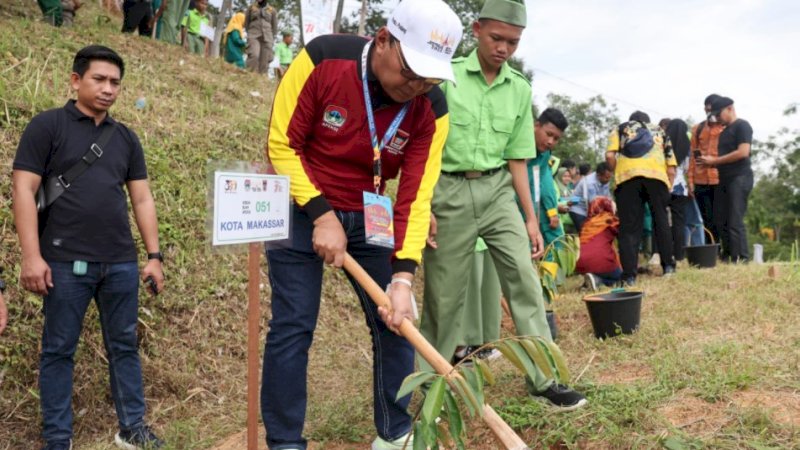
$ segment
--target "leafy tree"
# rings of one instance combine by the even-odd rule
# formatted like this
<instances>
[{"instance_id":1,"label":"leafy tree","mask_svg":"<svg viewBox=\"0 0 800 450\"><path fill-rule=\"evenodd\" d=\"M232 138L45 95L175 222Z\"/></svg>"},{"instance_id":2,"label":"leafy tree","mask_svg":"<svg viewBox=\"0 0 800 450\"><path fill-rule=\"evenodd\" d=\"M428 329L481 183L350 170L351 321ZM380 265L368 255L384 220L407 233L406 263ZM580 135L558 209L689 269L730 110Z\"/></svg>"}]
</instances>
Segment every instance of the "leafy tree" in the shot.
<instances>
[{"instance_id":1,"label":"leafy tree","mask_svg":"<svg viewBox=\"0 0 800 450\"><path fill-rule=\"evenodd\" d=\"M365 35L370 36L375 35L380 28L386 24L387 19L383 6L383 0L370 0L367 5L367 13L365 21ZM339 32L346 33L356 34L358 30L360 18L360 11L356 10L349 18L343 16Z\"/></svg>"},{"instance_id":2,"label":"leafy tree","mask_svg":"<svg viewBox=\"0 0 800 450\"><path fill-rule=\"evenodd\" d=\"M541 108L553 107L562 111L569 121L569 127L556 148L556 153L561 157L594 164L603 160L608 136L611 130L620 123L615 104L608 104L604 98L599 95L582 102L572 100L569 96L551 93L547 97L547 104Z\"/></svg>"},{"instance_id":3,"label":"leafy tree","mask_svg":"<svg viewBox=\"0 0 800 450\"><path fill-rule=\"evenodd\" d=\"M278 24L279 30L274 30L276 39L280 37L279 31L285 29L293 30L299 44L300 39L300 13L300 0L268 0L268 4L272 6L278 13ZM231 16L233 12L243 12L257 0L233 0L233 6Z\"/></svg>"},{"instance_id":4,"label":"leafy tree","mask_svg":"<svg viewBox=\"0 0 800 450\"><path fill-rule=\"evenodd\" d=\"M756 184L750 197L748 212L746 220L751 231L756 233L765 228L771 228L775 234L775 240L782 244L782 248L788 250L788 244L800 238L800 129L792 130L784 128L765 142L754 142L753 157L756 162L775 161L775 164L766 176L761 177ZM794 103L788 106L783 114L790 116L798 113L798 104Z\"/></svg>"}]
</instances>

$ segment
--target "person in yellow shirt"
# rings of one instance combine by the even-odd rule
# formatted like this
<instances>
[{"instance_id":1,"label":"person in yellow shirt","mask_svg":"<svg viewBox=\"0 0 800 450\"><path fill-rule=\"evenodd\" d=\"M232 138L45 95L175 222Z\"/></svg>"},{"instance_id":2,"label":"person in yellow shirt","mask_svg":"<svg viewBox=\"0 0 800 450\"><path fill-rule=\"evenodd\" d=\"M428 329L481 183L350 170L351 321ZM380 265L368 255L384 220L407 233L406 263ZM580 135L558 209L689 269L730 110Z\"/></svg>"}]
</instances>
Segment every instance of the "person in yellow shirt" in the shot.
<instances>
[{"instance_id":1,"label":"person in yellow shirt","mask_svg":"<svg viewBox=\"0 0 800 450\"><path fill-rule=\"evenodd\" d=\"M669 276L675 272L672 240L667 211L667 206L670 200L670 190L674 180L677 163L670 140L658 126L651 123L648 114L637 110L630 116L629 121L622 124L610 134L606 157L606 161L614 173L616 184L615 196L618 207L618 216L620 220L620 229L618 238L620 257L623 270L622 283L629 286L635 284L638 265L638 251L641 239L645 211L644 206L648 204L652 212L655 224L655 237L659 249L664 276Z\"/></svg>"}]
</instances>

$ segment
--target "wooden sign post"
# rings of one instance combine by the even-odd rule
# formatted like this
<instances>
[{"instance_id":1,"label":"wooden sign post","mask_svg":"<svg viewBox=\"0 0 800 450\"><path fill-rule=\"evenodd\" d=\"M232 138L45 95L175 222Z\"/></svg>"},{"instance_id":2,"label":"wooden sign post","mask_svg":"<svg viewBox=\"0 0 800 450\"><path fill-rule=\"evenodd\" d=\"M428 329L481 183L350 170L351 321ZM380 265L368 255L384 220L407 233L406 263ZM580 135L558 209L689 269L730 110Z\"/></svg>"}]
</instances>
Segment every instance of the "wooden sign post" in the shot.
<instances>
[{"instance_id":1,"label":"wooden sign post","mask_svg":"<svg viewBox=\"0 0 800 450\"><path fill-rule=\"evenodd\" d=\"M214 180L213 193L213 218L212 245L248 244L248 275L247 342L247 450L258 450L259 373L260 309L260 262L263 249L262 242L285 240L289 239L291 205L289 199L289 177L245 172L214 171L213 176Z\"/></svg>"}]
</instances>

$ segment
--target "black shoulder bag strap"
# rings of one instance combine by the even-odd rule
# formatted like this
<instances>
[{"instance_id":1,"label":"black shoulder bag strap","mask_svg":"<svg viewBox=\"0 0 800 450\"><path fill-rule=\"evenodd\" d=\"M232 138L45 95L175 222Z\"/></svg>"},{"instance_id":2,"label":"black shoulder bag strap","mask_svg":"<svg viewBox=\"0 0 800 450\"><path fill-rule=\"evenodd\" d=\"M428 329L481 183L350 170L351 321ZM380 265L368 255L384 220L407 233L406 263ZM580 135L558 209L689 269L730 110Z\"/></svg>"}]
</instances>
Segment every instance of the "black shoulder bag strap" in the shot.
<instances>
[{"instance_id":1,"label":"black shoulder bag strap","mask_svg":"<svg viewBox=\"0 0 800 450\"><path fill-rule=\"evenodd\" d=\"M74 164L71 168L61 175L49 178L46 183L45 190L45 195L46 203L42 209L49 206L62 194L69 188L72 183L103 155L103 147L107 145L109 141L116 129L116 124L112 123L105 128L97 141L91 144L90 148L82 157L79 161Z\"/></svg>"}]
</instances>

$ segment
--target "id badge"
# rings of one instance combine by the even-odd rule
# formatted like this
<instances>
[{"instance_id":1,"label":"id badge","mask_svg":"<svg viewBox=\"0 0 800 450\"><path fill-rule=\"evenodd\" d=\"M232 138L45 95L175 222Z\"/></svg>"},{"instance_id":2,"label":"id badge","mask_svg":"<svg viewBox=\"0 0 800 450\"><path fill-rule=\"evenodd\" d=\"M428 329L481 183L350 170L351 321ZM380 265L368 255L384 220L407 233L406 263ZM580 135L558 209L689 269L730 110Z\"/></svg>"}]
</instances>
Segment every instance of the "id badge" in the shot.
<instances>
[{"instance_id":1,"label":"id badge","mask_svg":"<svg viewBox=\"0 0 800 450\"><path fill-rule=\"evenodd\" d=\"M393 211L391 201L388 197L365 191L363 193L366 242L369 244L394 249L393 218Z\"/></svg>"}]
</instances>

